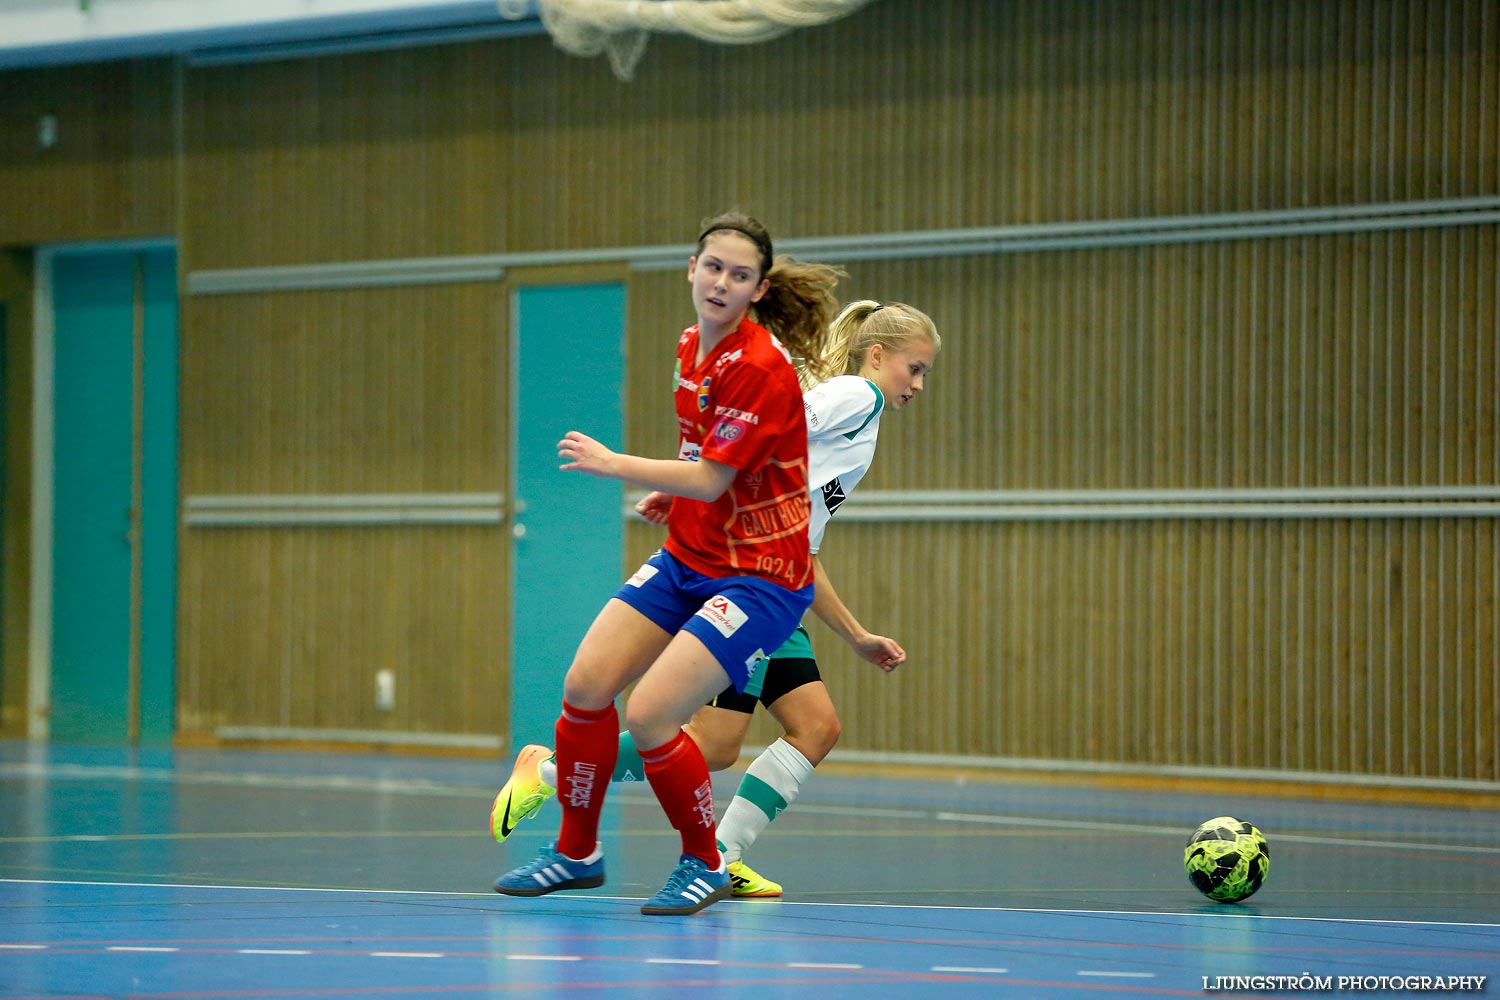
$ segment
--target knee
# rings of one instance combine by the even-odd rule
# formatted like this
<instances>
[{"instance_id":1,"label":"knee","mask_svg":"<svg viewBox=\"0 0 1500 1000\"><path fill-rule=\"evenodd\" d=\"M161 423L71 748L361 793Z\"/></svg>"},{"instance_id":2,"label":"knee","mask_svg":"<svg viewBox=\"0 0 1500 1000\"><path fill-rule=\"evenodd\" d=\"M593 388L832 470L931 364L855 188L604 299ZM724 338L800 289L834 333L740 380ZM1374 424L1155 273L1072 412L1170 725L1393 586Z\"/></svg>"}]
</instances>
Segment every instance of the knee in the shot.
<instances>
[{"instance_id":1,"label":"knee","mask_svg":"<svg viewBox=\"0 0 1500 1000\"><path fill-rule=\"evenodd\" d=\"M570 669L564 678L563 693L563 700L573 707L589 711L600 711L613 703L614 697L600 685L591 681L585 672Z\"/></svg>"},{"instance_id":2,"label":"knee","mask_svg":"<svg viewBox=\"0 0 1500 1000\"><path fill-rule=\"evenodd\" d=\"M841 735L841 723L836 714L831 712L820 716L806 725L787 730L786 738L813 766L817 766L831 751Z\"/></svg>"},{"instance_id":3,"label":"knee","mask_svg":"<svg viewBox=\"0 0 1500 1000\"><path fill-rule=\"evenodd\" d=\"M646 712L632 700L626 704L626 709L623 721L624 727L629 730L638 750L644 752L653 750L671 741L678 731L678 727L663 723Z\"/></svg>"}]
</instances>

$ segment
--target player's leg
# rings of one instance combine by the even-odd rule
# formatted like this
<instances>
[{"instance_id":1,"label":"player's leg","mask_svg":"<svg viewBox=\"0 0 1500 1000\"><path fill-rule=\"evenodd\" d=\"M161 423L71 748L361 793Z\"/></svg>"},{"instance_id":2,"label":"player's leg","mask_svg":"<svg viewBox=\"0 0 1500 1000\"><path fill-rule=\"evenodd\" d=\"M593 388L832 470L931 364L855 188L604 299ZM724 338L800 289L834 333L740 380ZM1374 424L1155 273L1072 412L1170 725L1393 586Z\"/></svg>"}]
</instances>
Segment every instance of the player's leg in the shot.
<instances>
[{"instance_id":1,"label":"player's leg","mask_svg":"<svg viewBox=\"0 0 1500 1000\"><path fill-rule=\"evenodd\" d=\"M626 708L628 725L643 756L648 777L671 822L683 837L683 857L664 889L643 906L642 913L690 913L731 892L730 880L719 854L715 835L712 784L702 752L682 728L727 681L743 693L764 658L764 649L776 649L794 629L811 602L812 586L792 592L762 578L738 577L714 580L704 577L695 591L704 601L634 689Z\"/></svg>"},{"instance_id":2,"label":"player's leg","mask_svg":"<svg viewBox=\"0 0 1500 1000\"><path fill-rule=\"evenodd\" d=\"M722 770L736 763L757 702L756 696L737 692L731 684L699 711L684 728L703 753L710 771ZM503 841L513 830L516 823L535 814L555 792L557 783L555 758L550 747L533 744L526 746L518 757L510 780L497 798L491 814L492 833L497 841ZM619 733L619 747L611 783L646 781L644 762L629 730Z\"/></svg>"},{"instance_id":3,"label":"player's leg","mask_svg":"<svg viewBox=\"0 0 1500 1000\"><path fill-rule=\"evenodd\" d=\"M562 823L556 843L542 849L533 861L502 876L494 882L496 891L513 895L537 895L562 889L594 887L604 882L602 851L596 836L608 781L598 779L612 771L618 746L619 721L613 698L648 668L669 640L669 634L639 611L613 598L595 619L578 650L564 682L563 709L555 728Z\"/></svg>"},{"instance_id":4,"label":"player's leg","mask_svg":"<svg viewBox=\"0 0 1500 1000\"><path fill-rule=\"evenodd\" d=\"M815 661L808 657L773 658L767 678L768 708L787 734L774 742L751 763L719 826L720 845L734 881L734 894L739 897L767 897L781 895L782 886L752 870L743 860L743 855L771 823L796 800L802 786L836 742L841 728L830 697L819 675Z\"/></svg>"},{"instance_id":5,"label":"player's leg","mask_svg":"<svg viewBox=\"0 0 1500 1000\"><path fill-rule=\"evenodd\" d=\"M800 793L800 789L832 747L838 730L837 718L825 685L819 681L801 686L778 699L770 709L787 734L774 742L751 763L719 826L719 836L728 862L738 861L774 819L791 806ZM811 757L799 747L812 749Z\"/></svg>"},{"instance_id":6,"label":"player's leg","mask_svg":"<svg viewBox=\"0 0 1500 1000\"><path fill-rule=\"evenodd\" d=\"M768 710L781 725L785 733L784 739L814 768L821 763L833 749L841 735L841 724L827 688L820 678L798 686L768 705Z\"/></svg>"},{"instance_id":7,"label":"player's leg","mask_svg":"<svg viewBox=\"0 0 1500 1000\"><path fill-rule=\"evenodd\" d=\"M662 890L644 904L642 913L660 915L686 915L706 906L730 893L729 877L718 854L714 829L712 787L708 769L697 743L683 730L683 723L723 685L726 676L714 652L691 632L680 632L632 691L626 707L626 722L642 755L647 777L669 821L681 836L681 857Z\"/></svg>"},{"instance_id":8,"label":"player's leg","mask_svg":"<svg viewBox=\"0 0 1500 1000\"><path fill-rule=\"evenodd\" d=\"M666 553L658 550L618 591L587 631L566 677L564 699L567 717L589 728L589 761L616 758L621 748L617 736L613 756L604 752L592 724L606 718L616 719L612 699L653 661L687 617L697 609L700 602L682 590L682 567ZM491 833L498 842L506 839L520 821L534 815L559 787L556 755L549 748L533 744L521 749L509 780L494 800L490 818ZM584 846L567 838L573 848Z\"/></svg>"},{"instance_id":9,"label":"player's leg","mask_svg":"<svg viewBox=\"0 0 1500 1000\"><path fill-rule=\"evenodd\" d=\"M751 722L756 701L753 697L741 696L730 687L715 698L713 702L699 709L684 729L699 747L711 772L723 770L737 764L743 743Z\"/></svg>"}]
</instances>

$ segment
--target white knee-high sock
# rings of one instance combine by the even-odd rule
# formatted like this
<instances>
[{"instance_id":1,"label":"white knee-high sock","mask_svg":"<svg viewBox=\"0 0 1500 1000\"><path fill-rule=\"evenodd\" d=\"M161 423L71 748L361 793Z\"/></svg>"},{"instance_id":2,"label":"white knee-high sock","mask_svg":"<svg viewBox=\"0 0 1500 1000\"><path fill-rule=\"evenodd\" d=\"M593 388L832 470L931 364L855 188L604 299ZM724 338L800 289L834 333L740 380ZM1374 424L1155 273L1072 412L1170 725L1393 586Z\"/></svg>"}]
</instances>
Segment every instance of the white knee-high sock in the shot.
<instances>
[{"instance_id":1,"label":"white knee-high sock","mask_svg":"<svg viewBox=\"0 0 1500 1000\"><path fill-rule=\"evenodd\" d=\"M736 862L772 821L795 801L802 785L813 774L813 765L794 747L783 739L778 739L752 762L718 827L718 834L726 864Z\"/></svg>"}]
</instances>

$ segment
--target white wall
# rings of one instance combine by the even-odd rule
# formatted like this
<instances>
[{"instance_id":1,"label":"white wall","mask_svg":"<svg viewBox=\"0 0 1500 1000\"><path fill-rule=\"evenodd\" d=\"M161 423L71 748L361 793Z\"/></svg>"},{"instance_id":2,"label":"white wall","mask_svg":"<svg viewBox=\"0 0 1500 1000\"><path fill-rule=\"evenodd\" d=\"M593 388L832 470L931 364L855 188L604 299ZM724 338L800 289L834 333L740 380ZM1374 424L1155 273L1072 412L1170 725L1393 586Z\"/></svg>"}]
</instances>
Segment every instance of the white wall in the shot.
<instances>
[{"instance_id":1,"label":"white wall","mask_svg":"<svg viewBox=\"0 0 1500 1000\"><path fill-rule=\"evenodd\" d=\"M528 24L503 20L496 0L5 0L0 5L0 68L93 61L190 52L229 47L262 46L388 33L420 33L446 30L501 33L538 29L534 21Z\"/></svg>"}]
</instances>

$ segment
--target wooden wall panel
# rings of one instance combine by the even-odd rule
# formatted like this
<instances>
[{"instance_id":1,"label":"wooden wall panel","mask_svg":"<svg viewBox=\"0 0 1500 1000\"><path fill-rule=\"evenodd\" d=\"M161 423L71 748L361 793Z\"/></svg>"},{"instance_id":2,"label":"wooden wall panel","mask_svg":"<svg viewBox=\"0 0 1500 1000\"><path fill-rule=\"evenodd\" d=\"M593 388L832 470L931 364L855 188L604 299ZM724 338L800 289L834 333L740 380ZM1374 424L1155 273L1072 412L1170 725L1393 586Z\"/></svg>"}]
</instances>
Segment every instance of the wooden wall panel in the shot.
<instances>
[{"instance_id":1,"label":"wooden wall panel","mask_svg":"<svg viewBox=\"0 0 1500 1000\"><path fill-rule=\"evenodd\" d=\"M435 256L494 251L505 242L509 204L520 180L508 174L505 155L510 129L504 70L511 56L510 42L379 52L356 56L186 70L183 261L185 269Z\"/></svg>"},{"instance_id":2,"label":"wooden wall panel","mask_svg":"<svg viewBox=\"0 0 1500 1000\"><path fill-rule=\"evenodd\" d=\"M1496 283L1497 227L1486 225L1408 231L852 264L842 294L908 301L932 314L945 341L926 391L913 407L882 422L882 449L864 489L1107 489L1463 485L1492 484L1500 472Z\"/></svg>"},{"instance_id":3,"label":"wooden wall panel","mask_svg":"<svg viewBox=\"0 0 1500 1000\"><path fill-rule=\"evenodd\" d=\"M182 373L182 458L182 495L504 493L508 483L508 319L502 285L490 283L192 298L185 301ZM506 718L498 692L508 691L509 542L502 526L187 528L181 537L179 726L191 733L227 724L496 734ZM373 711L373 673L384 666L397 671L397 711Z\"/></svg>"},{"instance_id":4,"label":"wooden wall panel","mask_svg":"<svg viewBox=\"0 0 1500 1000\"><path fill-rule=\"evenodd\" d=\"M502 695L509 690L508 535L496 527L418 526L373 528L197 528L187 530L182 554L179 637L179 729L186 734L211 734L220 725L284 727L500 736L509 725ZM386 713L375 708L375 672L390 668L396 677L395 709Z\"/></svg>"},{"instance_id":5,"label":"wooden wall panel","mask_svg":"<svg viewBox=\"0 0 1500 1000\"><path fill-rule=\"evenodd\" d=\"M496 492L508 481L504 388L509 381L507 304L499 283L469 284L188 298L184 303L182 361L182 471L183 494Z\"/></svg>"},{"instance_id":6,"label":"wooden wall panel","mask_svg":"<svg viewBox=\"0 0 1500 1000\"><path fill-rule=\"evenodd\" d=\"M653 37L632 83L615 80L603 59L578 60L538 36L396 52L189 70L186 77L184 261L189 269L686 242L698 218L733 205L755 212L785 237L1222 212L1492 194L1497 188L1495 105L1500 99L1500 9L1478 2L1193 3L1188 0L981 3L935 0L871 5L857 15L762 46L717 46L677 37Z\"/></svg>"},{"instance_id":7,"label":"wooden wall panel","mask_svg":"<svg viewBox=\"0 0 1500 1000\"><path fill-rule=\"evenodd\" d=\"M894 525L836 521L823 556L842 595L870 628L898 637L910 653L910 662L889 676L861 661L819 622L812 627L815 648L844 721L844 749L1157 766L1199 766L1495 781L1500 772L1494 735L1500 728L1497 614L1473 576L1493 574L1498 522L1490 518L1461 520L1098 521ZM774 739L774 727L758 719L750 741Z\"/></svg>"},{"instance_id":8,"label":"wooden wall panel","mask_svg":"<svg viewBox=\"0 0 1500 1000\"><path fill-rule=\"evenodd\" d=\"M0 247L149 236L170 237L179 234L176 111L177 65L170 59L0 71ZM38 143L39 118L50 114L57 119L57 145L43 150Z\"/></svg>"}]
</instances>

